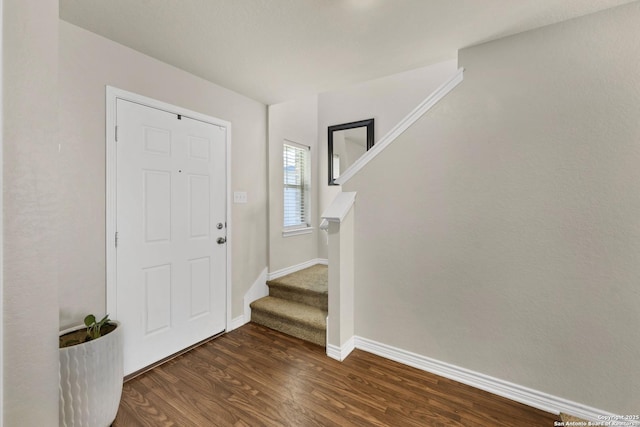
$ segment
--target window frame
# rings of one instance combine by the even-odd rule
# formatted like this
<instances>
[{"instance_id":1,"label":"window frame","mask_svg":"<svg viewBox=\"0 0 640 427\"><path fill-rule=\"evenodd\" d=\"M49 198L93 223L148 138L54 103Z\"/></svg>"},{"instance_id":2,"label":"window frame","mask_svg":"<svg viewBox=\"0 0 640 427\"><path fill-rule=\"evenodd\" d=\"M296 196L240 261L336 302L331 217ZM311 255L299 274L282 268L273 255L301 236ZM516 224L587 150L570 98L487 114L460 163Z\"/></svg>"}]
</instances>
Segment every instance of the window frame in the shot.
<instances>
[{"instance_id":1,"label":"window frame","mask_svg":"<svg viewBox=\"0 0 640 427\"><path fill-rule=\"evenodd\" d=\"M306 234L310 233L314 230L311 225L312 221L311 207L312 205L311 199L312 187L312 167L311 156L312 152L311 147L288 139L284 139L282 146L283 153L282 158L282 165L283 177L282 182L283 206L283 213L281 222L283 229L282 233L284 237ZM304 150L305 154L304 176L302 186L298 186L285 183L284 162L285 146L289 146L299 150ZM285 215L286 211L285 204L285 195L286 188L299 188L303 191L304 209L304 222L293 225L285 226Z\"/></svg>"}]
</instances>

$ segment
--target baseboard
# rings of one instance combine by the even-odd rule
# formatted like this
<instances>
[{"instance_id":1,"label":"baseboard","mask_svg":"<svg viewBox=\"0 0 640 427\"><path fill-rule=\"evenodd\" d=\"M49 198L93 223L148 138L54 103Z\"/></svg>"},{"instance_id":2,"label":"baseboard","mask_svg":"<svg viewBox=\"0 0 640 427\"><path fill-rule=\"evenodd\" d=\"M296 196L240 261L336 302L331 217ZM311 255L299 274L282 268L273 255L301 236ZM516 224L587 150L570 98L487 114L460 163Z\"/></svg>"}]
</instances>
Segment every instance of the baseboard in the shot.
<instances>
[{"instance_id":1,"label":"baseboard","mask_svg":"<svg viewBox=\"0 0 640 427\"><path fill-rule=\"evenodd\" d=\"M349 355L355 348L355 339L356 338L352 337L341 347L329 344L327 344L326 349L326 355L336 360L341 361L345 360Z\"/></svg>"},{"instance_id":2,"label":"baseboard","mask_svg":"<svg viewBox=\"0 0 640 427\"><path fill-rule=\"evenodd\" d=\"M304 269L312 266L318 264L328 265L328 260L326 259L317 258L302 263L279 270L272 272L268 273L267 279L270 280L276 279L284 276Z\"/></svg>"},{"instance_id":3,"label":"baseboard","mask_svg":"<svg viewBox=\"0 0 640 427\"><path fill-rule=\"evenodd\" d=\"M328 344L326 346L326 352L327 356L331 358L339 361L343 361L344 360L341 356L341 352L340 347L334 345Z\"/></svg>"},{"instance_id":4,"label":"baseboard","mask_svg":"<svg viewBox=\"0 0 640 427\"><path fill-rule=\"evenodd\" d=\"M607 419L616 419L614 414L518 385L463 368L361 337L355 337L355 348L363 350L394 361L426 371L509 399L556 415L561 412L581 418L585 420L600 423ZM640 424L625 420L625 425L636 426ZM339 350L336 346L334 355L338 355ZM329 356L329 346L326 352Z\"/></svg>"},{"instance_id":5,"label":"baseboard","mask_svg":"<svg viewBox=\"0 0 640 427\"><path fill-rule=\"evenodd\" d=\"M247 320L247 318L244 314L232 319L230 324L229 327L226 332L230 332L244 325L250 321L250 316Z\"/></svg>"}]
</instances>

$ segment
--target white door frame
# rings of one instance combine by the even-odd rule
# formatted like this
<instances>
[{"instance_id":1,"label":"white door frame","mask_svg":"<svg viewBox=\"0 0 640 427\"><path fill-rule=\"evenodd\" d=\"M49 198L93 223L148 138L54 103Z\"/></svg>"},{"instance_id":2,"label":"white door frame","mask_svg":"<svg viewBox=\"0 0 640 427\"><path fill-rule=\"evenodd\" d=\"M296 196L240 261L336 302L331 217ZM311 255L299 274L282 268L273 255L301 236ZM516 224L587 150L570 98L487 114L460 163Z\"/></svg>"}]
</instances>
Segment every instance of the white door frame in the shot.
<instances>
[{"instance_id":1,"label":"white door frame","mask_svg":"<svg viewBox=\"0 0 640 427\"><path fill-rule=\"evenodd\" d=\"M185 116L197 120L226 128L226 220L227 224L226 233L227 241L225 246L226 252L226 300L225 305L226 317L226 332L231 329L231 286L232 282L231 271L232 238L231 209L231 123L226 121L130 92L106 85L106 312L117 320L117 254L115 244L116 223L117 181L116 112L116 105L118 98L145 106Z\"/></svg>"},{"instance_id":2,"label":"white door frame","mask_svg":"<svg viewBox=\"0 0 640 427\"><path fill-rule=\"evenodd\" d=\"M3 191L0 191L0 402L4 402L4 313L3 309L4 303L4 219L3 213L4 209ZM4 9L3 0L0 0L0 136L0 140L4 141L4 113L3 109L4 101L4 75L2 58L4 57L3 50L3 37L2 37L4 25L3 21L4 17L3 12ZM0 143L0 189L4 189L4 181L3 176L4 172L3 161L4 163L3 147L3 143ZM0 427L3 426L4 413L3 409L4 405L0 403Z\"/></svg>"}]
</instances>

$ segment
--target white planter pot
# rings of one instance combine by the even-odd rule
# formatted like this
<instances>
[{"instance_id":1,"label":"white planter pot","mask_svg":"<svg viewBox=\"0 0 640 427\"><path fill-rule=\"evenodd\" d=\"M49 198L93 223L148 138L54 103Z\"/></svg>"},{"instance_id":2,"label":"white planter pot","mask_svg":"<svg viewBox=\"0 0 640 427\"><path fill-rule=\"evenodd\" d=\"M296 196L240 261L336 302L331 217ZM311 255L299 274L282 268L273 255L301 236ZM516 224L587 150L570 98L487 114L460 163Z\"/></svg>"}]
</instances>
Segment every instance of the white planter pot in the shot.
<instances>
[{"instance_id":1,"label":"white planter pot","mask_svg":"<svg viewBox=\"0 0 640 427\"><path fill-rule=\"evenodd\" d=\"M103 427L111 425L116 416L121 397L123 382L123 349L122 328L120 323L111 321L117 325L115 330L95 340L69 347L59 349L60 362L59 407L59 425L66 427L88 426ZM72 330L66 330L62 334Z\"/></svg>"}]
</instances>

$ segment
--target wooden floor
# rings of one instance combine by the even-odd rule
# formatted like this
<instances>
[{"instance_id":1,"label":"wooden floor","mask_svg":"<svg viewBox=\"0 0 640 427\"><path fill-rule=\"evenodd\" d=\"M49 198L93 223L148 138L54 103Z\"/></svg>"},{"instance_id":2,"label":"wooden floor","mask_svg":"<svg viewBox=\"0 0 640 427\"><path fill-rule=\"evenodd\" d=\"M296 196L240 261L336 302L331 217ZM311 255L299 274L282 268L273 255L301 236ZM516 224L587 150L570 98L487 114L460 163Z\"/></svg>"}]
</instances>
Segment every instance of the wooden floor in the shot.
<instances>
[{"instance_id":1,"label":"wooden floor","mask_svg":"<svg viewBox=\"0 0 640 427\"><path fill-rule=\"evenodd\" d=\"M113 426L395 426L532 426L552 427L557 417L471 387L357 350L341 363L327 357L323 348L251 323L216 339L125 383L119 411Z\"/></svg>"}]
</instances>

